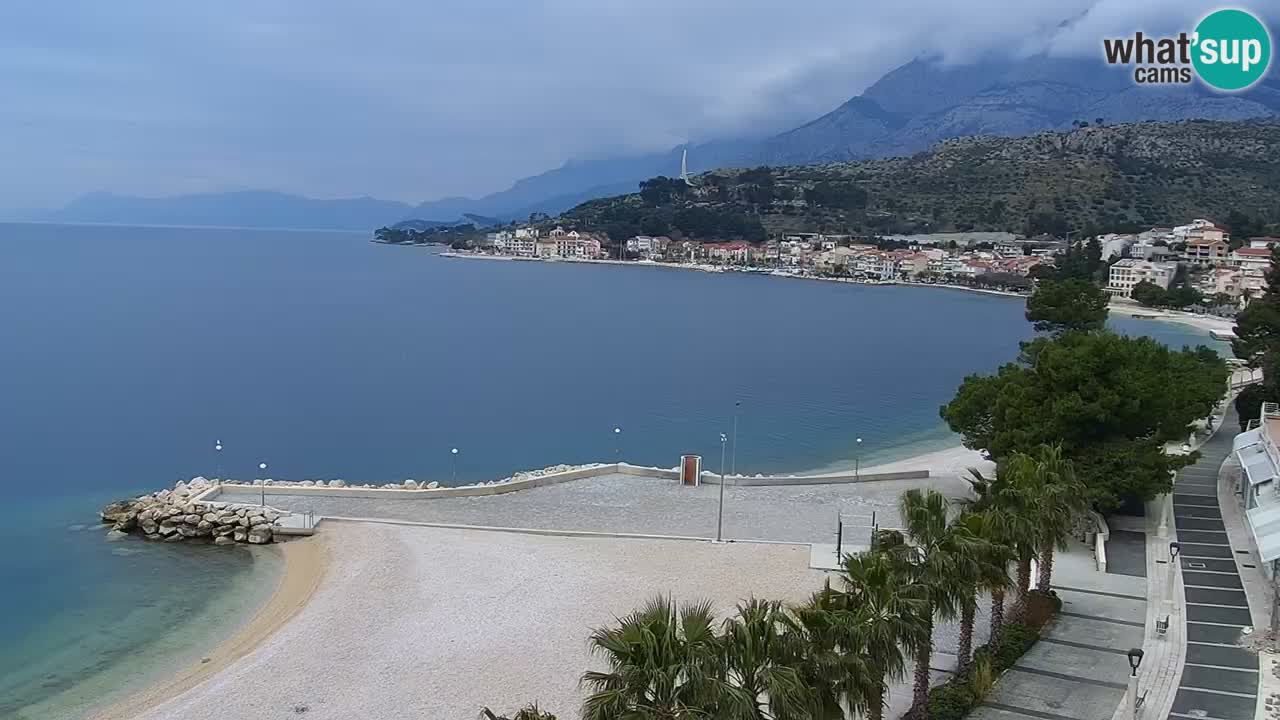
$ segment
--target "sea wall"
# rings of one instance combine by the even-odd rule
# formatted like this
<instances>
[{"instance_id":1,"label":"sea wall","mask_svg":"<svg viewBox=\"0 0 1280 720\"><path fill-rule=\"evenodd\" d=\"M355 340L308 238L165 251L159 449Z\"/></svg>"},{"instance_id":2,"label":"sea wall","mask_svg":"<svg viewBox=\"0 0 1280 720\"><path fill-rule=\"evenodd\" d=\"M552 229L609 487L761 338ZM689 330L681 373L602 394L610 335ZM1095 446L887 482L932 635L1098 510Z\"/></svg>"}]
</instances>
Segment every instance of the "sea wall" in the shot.
<instances>
[{"instance_id":1,"label":"sea wall","mask_svg":"<svg viewBox=\"0 0 1280 720\"><path fill-rule=\"evenodd\" d=\"M226 482L202 497L207 500L215 499L223 488L242 491L250 488L264 496L277 495L391 499L398 498L419 500L492 496L583 479L615 474L666 479L675 482L679 478L678 469L637 466L625 462L576 466L562 465L518 473L503 479L455 487L441 487L437 482L423 483L407 480L400 484L368 485L352 485L340 480L292 481L267 480L244 483ZM787 475L726 476L726 483L739 486L778 486L865 483L930 478L928 469L885 473L845 473L803 476ZM702 484L719 484L720 476L704 470L701 477Z\"/></svg>"},{"instance_id":2,"label":"sea wall","mask_svg":"<svg viewBox=\"0 0 1280 720\"><path fill-rule=\"evenodd\" d=\"M222 545L241 543L264 544L273 542L277 521L287 514L270 507L222 503L205 499L218 486L202 478L195 478L189 483L179 481L173 490L163 490L132 499L110 503L99 513L103 522L112 526L111 533L140 535L146 539L166 542L207 541Z\"/></svg>"}]
</instances>

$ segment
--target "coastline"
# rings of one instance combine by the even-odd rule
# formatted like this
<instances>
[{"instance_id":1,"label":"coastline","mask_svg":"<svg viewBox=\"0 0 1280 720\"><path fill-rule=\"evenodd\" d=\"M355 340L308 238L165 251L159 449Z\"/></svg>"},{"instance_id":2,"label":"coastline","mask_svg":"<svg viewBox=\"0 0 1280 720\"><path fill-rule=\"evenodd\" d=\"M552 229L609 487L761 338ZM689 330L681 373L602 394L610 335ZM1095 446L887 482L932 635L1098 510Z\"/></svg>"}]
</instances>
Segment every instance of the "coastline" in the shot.
<instances>
[{"instance_id":1,"label":"coastline","mask_svg":"<svg viewBox=\"0 0 1280 720\"><path fill-rule=\"evenodd\" d=\"M249 620L229 637L218 643L198 664L181 669L174 675L143 689L91 714L91 720L127 720L151 711L216 676L253 651L285 625L305 607L320 586L328 566L329 549L321 535L279 544L284 564L271 595Z\"/></svg>"},{"instance_id":2,"label":"coastline","mask_svg":"<svg viewBox=\"0 0 1280 720\"><path fill-rule=\"evenodd\" d=\"M740 270L717 265L686 263L663 263L652 261L617 260L609 259L578 259L562 258L546 259L534 257L517 257L453 251L435 253L442 257L457 259L472 259L517 262L538 262L595 265L607 265L684 270L712 273L741 273L788 279L873 286L895 286L945 289L1014 298L1026 298L1027 294L952 284L897 281L862 281L857 279L805 275L781 269L765 272L758 270Z\"/></svg>"},{"instance_id":3,"label":"coastline","mask_svg":"<svg viewBox=\"0 0 1280 720\"><path fill-rule=\"evenodd\" d=\"M1191 326L1201 330L1222 333L1233 333L1236 320L1216 316L1202 315L1177 311L1153 308L1144 308L1140 306L1123 303L1118 303L1113 301L1107 306L1111 312L1125 315L1139 319L1146 319L1164 322L1171 322Z\"/></svg>"}]
</instances>

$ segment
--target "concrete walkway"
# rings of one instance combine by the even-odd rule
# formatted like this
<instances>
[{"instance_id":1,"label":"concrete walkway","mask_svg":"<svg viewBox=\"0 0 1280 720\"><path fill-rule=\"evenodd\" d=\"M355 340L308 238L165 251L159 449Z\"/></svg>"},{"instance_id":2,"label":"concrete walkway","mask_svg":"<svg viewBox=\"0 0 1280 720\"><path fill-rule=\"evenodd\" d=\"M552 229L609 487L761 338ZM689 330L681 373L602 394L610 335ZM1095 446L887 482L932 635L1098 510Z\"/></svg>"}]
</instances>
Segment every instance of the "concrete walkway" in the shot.
<instances>
[{"instance_id":1,"label":"concrete walkway","mask_svg":"<svg viewBox=\"0 0 1280 720\"><path fill-rule=\"evenodd\" d=\"M975 720L1109 720L1125 694L1128 673L1127 650L1142 643L1147 612L1146 584L1143 578L1097 572L1090 549L1074 542L1070 550L1056 558L1053 588L1064 602L1062 611L1046 630L1043 638L1004 675L983 704L969 716Z\"/></svg>"}]
</instances>

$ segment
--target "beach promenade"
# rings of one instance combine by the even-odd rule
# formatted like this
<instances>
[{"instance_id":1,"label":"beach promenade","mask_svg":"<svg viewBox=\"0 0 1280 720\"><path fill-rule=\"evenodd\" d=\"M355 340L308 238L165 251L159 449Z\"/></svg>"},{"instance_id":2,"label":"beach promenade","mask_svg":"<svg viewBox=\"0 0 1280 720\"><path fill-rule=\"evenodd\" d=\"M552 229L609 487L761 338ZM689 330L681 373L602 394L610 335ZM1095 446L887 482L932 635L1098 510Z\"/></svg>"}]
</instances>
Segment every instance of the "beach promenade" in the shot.
<instances>
[{"instance_id":1,"label":"beach promenade","mask_svg":"<svg viewBox=\"0 0 1280 720\"><path fill-rule=\"evenodd\" d=\"M316 536L286 543L284 548L311 547L323 566L309 569L312 591L276 597L265 611L267 624L254 622L258 646L250 652L213 654L196 680L162 686L102 717L109 720L246 717L377 718L474 717L482 704L506 711L534 700L563 718L575 717L583 697L577 678L601 661L588 653L587 640L592 628L608 625L658 593L681 601L710 600L721 618L752 597L802 603L831 576L811 566L811 543L832 543L837 512L865 518L874 510L882 527L897 525L896 501L903 489L924 484L955 496L968 489L960 474L977 458L963 450L929 454L944 470L927 479L827 485L725 486L725 544L713 544L719 486L684 487L668 479L609 475L486 497L399 500L271 494L270 503L299 512L311 510L325 517ZM937 624L933 680L942 681L955 666L956 623ZM911 701L905 681L890 688L888 717L900 715ZM915 459L867 470L892 471L919 468L930 460ZM976 643L985 642L987 607L979 610ZM504 525L503 532L442 526ZM846 528L846 542L867 529ZM299 609L282 618L279 604Z\"/></svg>"}]
</instances>

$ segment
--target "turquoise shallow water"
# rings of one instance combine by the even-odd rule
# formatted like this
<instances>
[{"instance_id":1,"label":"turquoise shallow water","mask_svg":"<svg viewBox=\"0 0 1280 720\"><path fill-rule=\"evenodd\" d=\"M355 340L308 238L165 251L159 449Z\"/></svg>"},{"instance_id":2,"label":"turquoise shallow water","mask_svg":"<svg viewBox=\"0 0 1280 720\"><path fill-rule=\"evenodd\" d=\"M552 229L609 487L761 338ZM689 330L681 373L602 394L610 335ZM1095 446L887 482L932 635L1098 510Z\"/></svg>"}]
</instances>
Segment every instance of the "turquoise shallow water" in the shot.
<instances>
[{"instance_id":1,"label":"turquoise shallow water","mask_svg":"<svg viewBox=\"0 0 1280 720\"><path fill-rule=\"evenodd\" d=\"M731 433L735 401L740 401L737 462L740 472L789 472L829 466L855 456L870 464L955 443L936 415L964 376L1006 363L1030 334L1020 300L931 288L874 287L650 268L449 260L424 249L377 246L354 234L0 225L0 482L10 501L0 540L0 718L75 717L80 708L148 681L198 654L257 602L276 569L274 555L104 540L93 514L105 500L223 469L232 476L251 477L262 460L276 478L339 477L358 482L491 479L534 466L611 459L672 466L681 453L699 452L717 466L720 432ZM1120 318L1118 330L1153 334L1171 344L1208 342L1200 332L1176 325Z\"/></svg>"}]
</instances>

